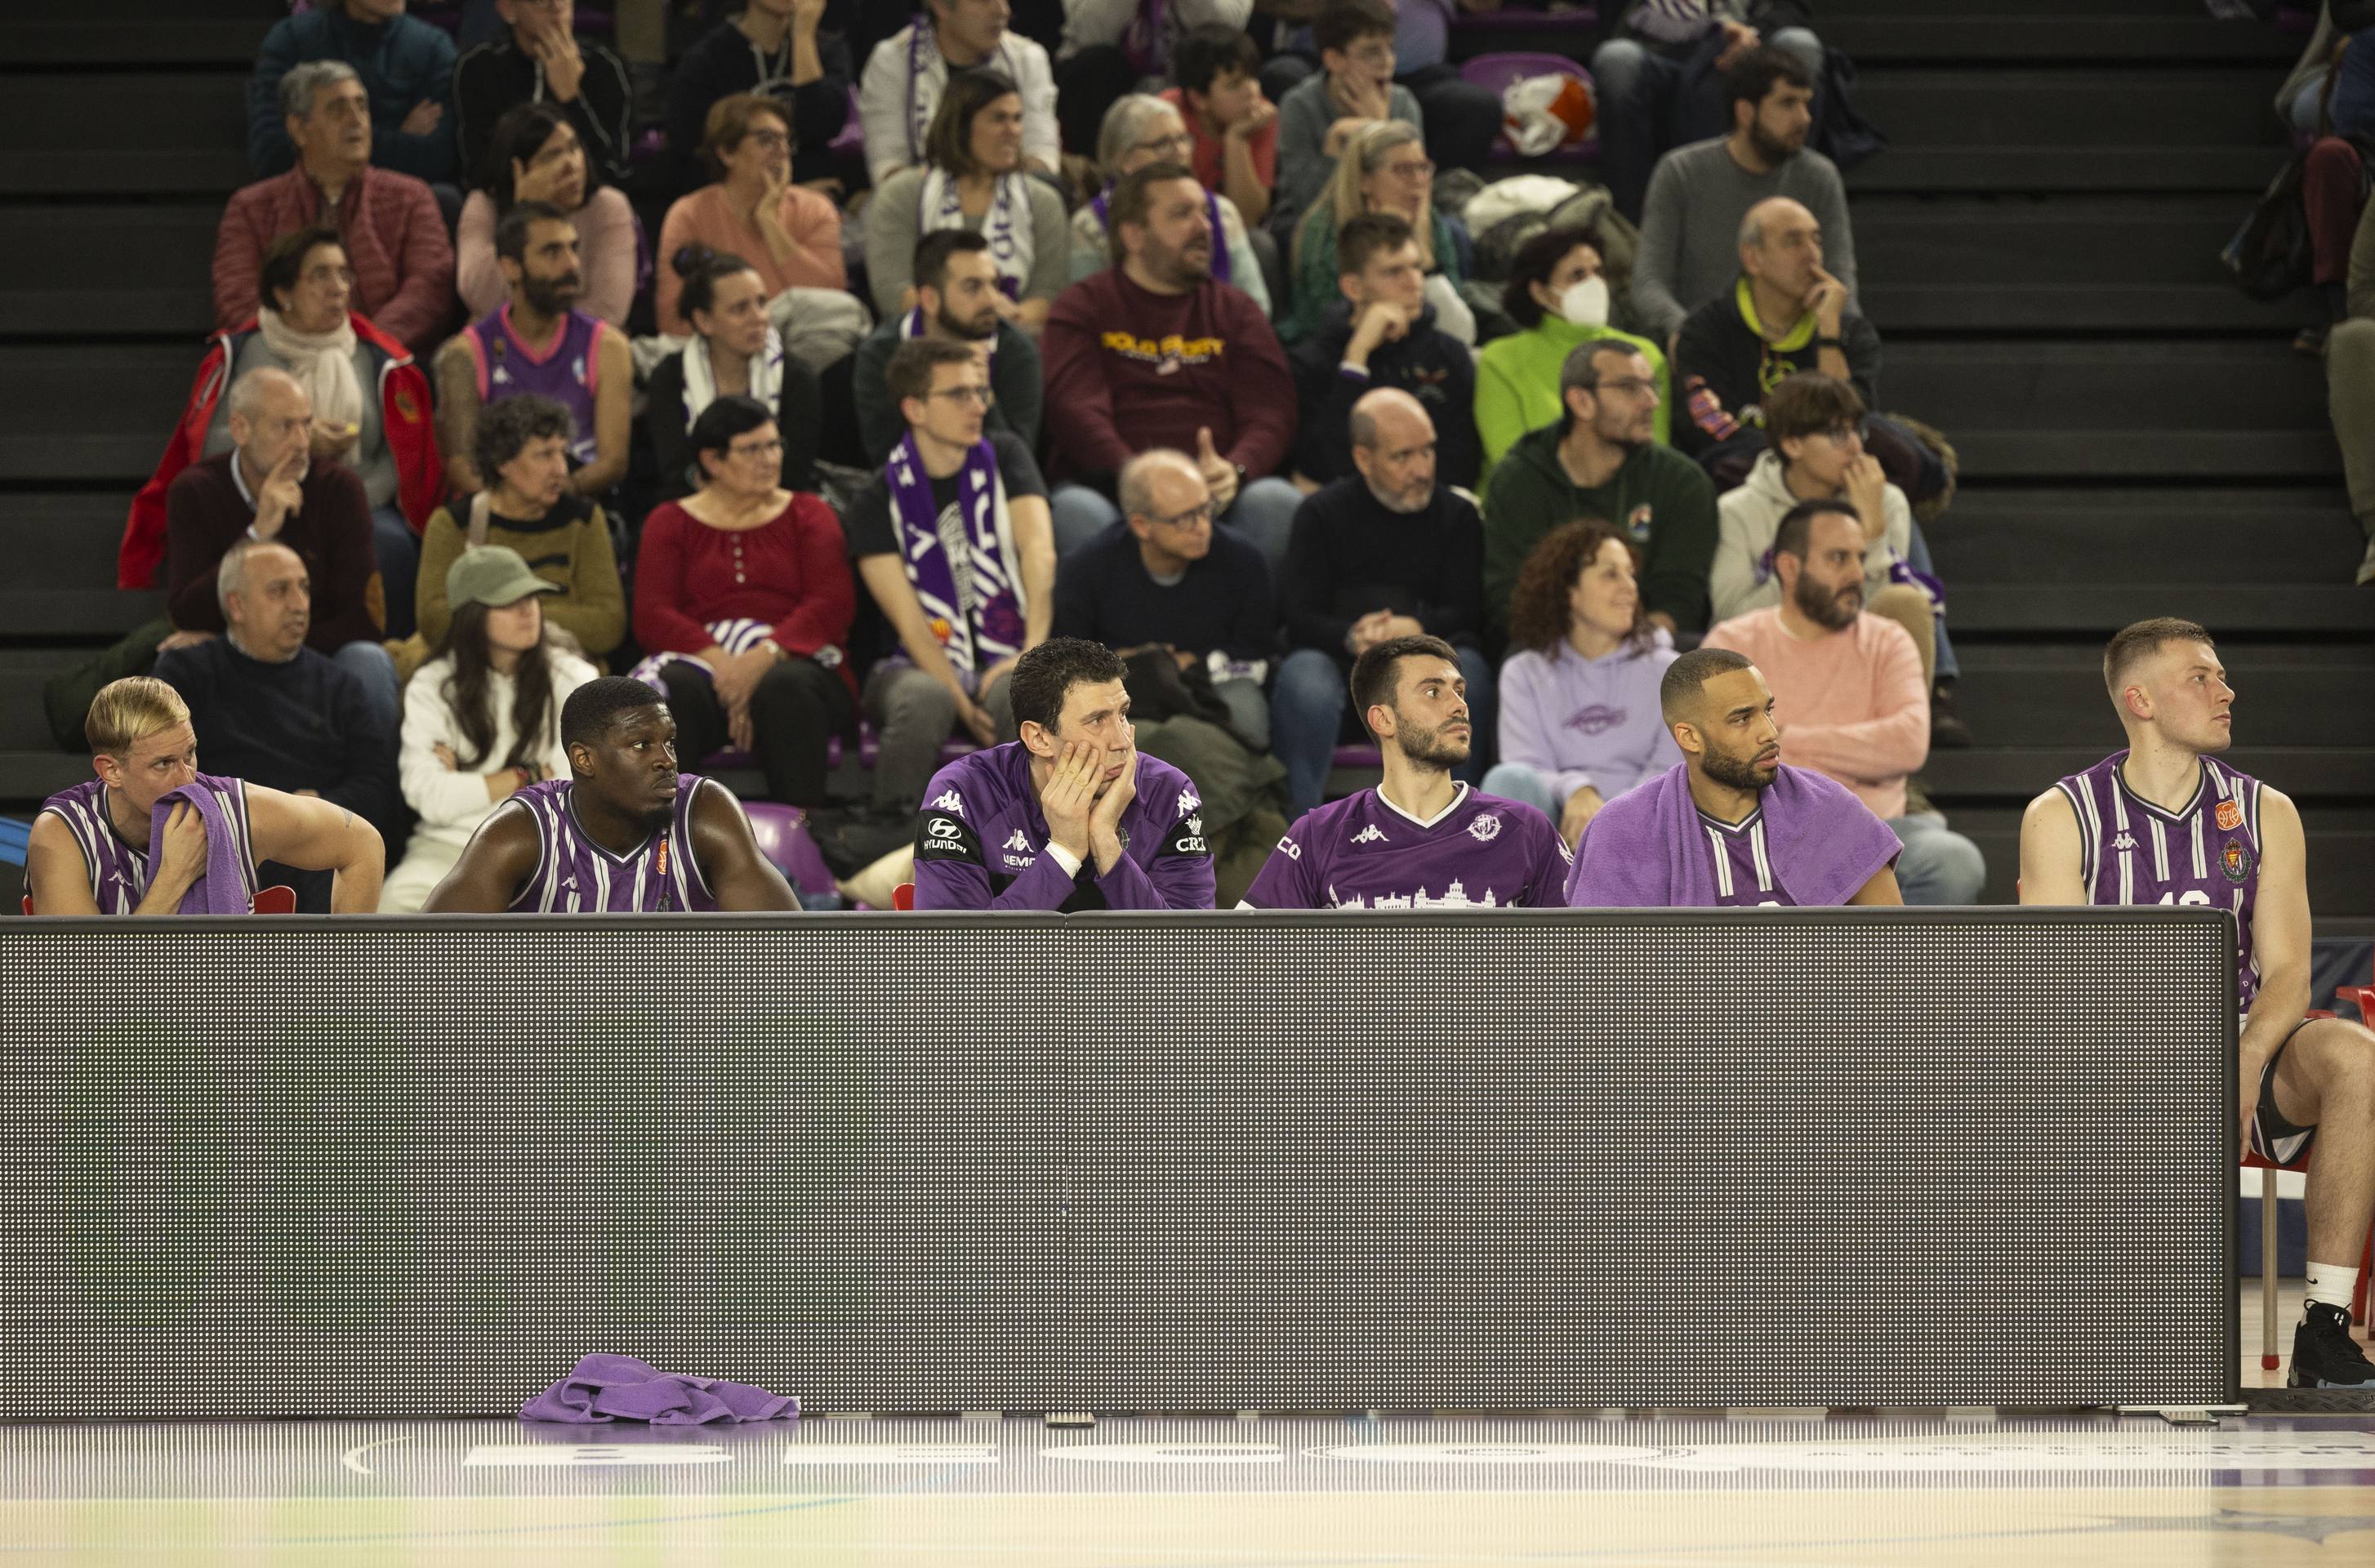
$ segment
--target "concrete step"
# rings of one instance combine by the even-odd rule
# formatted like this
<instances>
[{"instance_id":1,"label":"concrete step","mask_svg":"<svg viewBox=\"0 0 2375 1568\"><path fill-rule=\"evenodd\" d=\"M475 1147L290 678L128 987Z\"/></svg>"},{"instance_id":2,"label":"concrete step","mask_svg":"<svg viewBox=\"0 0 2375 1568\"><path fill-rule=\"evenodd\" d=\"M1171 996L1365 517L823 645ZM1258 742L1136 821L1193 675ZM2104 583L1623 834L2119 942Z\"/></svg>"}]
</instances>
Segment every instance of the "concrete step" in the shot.
<instances>
[{"instance_id":1,"label":"concrete step","mask_svg":"<svg viewBox=\"0 0 2375 1568\"><path fill-rule=\"evenodd\" d=\"M20 65L108 68L135 65L252 67L259 47L275 18L270 7L247 5L240 9L263 14L259 17L122 18L104 14L80 19L58 17L0 25L0 57Z\"/></svg>"},{"instance_id":2,"label":"concrete step","mask_svg":"<svg viewBox=\"0 0 2375 1568\"><path fill-rule=\"evenodd\" d=\"M1840 15L1828 4L1816 29L1826 44L1846 51L1862 67L1887 63L2012 64L2055 65L2081 60L2129 65L2140 62L2195 62L2282 67L2296 59L2305 40L2268 27L2221 21L2204 13L2172 16L2164 5L2156 14L2021 12L2011 5L1987 6L1968 15L1902 14L1911 7L1895 6L1888 14Z\"/></svg>"},{"instance_id":3,"label":"concrete step","mask_svg":"<svg viewBox=\"0 0 2375 1568\"><path fill-rule=\"evenodd\" d=\"M2257 301L2225 282L2181 285L2058 284L1950 285L1916 281L1879 283L1861 288L1861 307L1885 336L1912 332L2058 331L2151 331L2169 336L2296 329L2306 320L2306 307L2297 300ZM1917 272L1892 275L1901 278L1922 278Z\"/></svg>"},{"instance_id":4,"label":"concrete step","mask_svg":"<svg viewBox=\"0 0 2375 1568\"><path fill-rule=\"evenodd\" d=\"M1958 709L1984 747L2109 749L2118 743L2118 719L2104 689L2098 643L2047 648L1977 645L1964 654L1956 697ZM2375 685L2375 646L2265 647L2238 642L2220 650L2229 683L2237 690L2237 740L2257 747L2313 747L2362 742L2375 746L2375 731L2363 723ZM1937 753L1932 761L1951 772L1967 760L1996 753L1976 750ZM1971 772L1961 776L1967 787L1982 776ZM2332 774L2316 775L2322 788Z\"/></svg>"},{"instance_id":5,"label":"concrete step","mask_svg":"<svg viewBox=\"0 0 2375 1568\"><path fill-rule=\"evenodd\" d=\"M1959 492L1951 511L1926 532L1957 611L1962 589L2046 581L2076 584L2121 583L2146 574L2155 582L2213 584L2289 583L2316 587L2348 584L2363 552L2364 540L2339 489L2089 489L1972 487Z\"/></svg>"},{"instance_id":6,"label":"concrete step","mask_svg":"<svg viewBox=\"0 0 2375 1568\"><path fill-rule=\"evenodd\" d=\"M209 201L198 204L163 203L47 206L18 212L10 244L0 247L0 335L62 335L97 338L169 334L196 339L212 324L211 266L222 205Z\"/></svg>"},{"instance_id":7,"label":"concrete step","mask_svg":"<svg viewBox=\"0 0 2375 1568\"><path fill-rule=\"evenodd\" d=\"M40 750L54 745L41 706L41 687L53 675L88 658L90 650L75 648L0 648L0 750Z\"/></svg>"},{"instance_id":8,"label":"concrete step","mask_svg":"<svg viewBox=\"0 0 2375 1568\"><path fill-rule=\"evenodd\" d=\"M0 472L19 486L101 479L136 488L152 471L186 399L203 348L193 342L180 346L0 347Z\"/></svg>"},{"instance_id":9,"label":"concrete step","mask_svg":"<svg viewBox=\"0 0 2375 1568\"><path fill-rule=\"evenodd\" d=\"M244 88L248 71L241 67L176 75L117 71L0 71L0 144L14 155L0 162L0 195L156 195L183 200L199 195L223 197L246 181Z\"/></svg>"},{"instance_id":10,"label":"concrete step","mask_svg":"<svg viewBox=\"0 0 2375 1568\"><path fill-rule=\"evenodd\" d=\"M2173 160L2198 148L2270 148L2272 173L2285 155L2271 105L2282 71L2205 65L2176 65L2107 71L2088 65L2058 67L1980 68L1884 67L1859 72L1856 106L1888 136L1892 148L1978 147L2012 148L2057 147L2072 160L2085 159L2099 148L2156 147Z\"/></svg>"},{"instance_id":11,"label":"concrete step","mask_svg":"<svg viewBox=\"0 0 2375 1568\"><path fill-rule=\"evenodd\" d=\"M128 492L18 493L0 501L0 561L8 562L8 571L0 576L0 594L16 594L30 599L63 591L112 589L115 581L118 547L126 519ZM0 614L0 637L19 630L10 618Z\"/></svg>"},{"instance_id":12,"label":"concrete step","mask_svg":"<svg viewBox=\"0 0 2375 1568\"><path fill-rule=\"evenodd\" d=\"M1859 268L1866 279L1866 299L1873 287L2227 286L2216 257L2243 218L2232 202L2218 197L1949 197L1873 199L1857 204L1851 214Z\"/></svg>"},{"instance_id":13,"label":"concrete step","mask_svg":"<svg viewBox=\"0 0 2375 1568\"><path fill-rule=\"evenodd\" d=\"M2208 583L2063 582L1958 587L1949 583L1949 619L1958 641L1971 635L2030 638L2083 636L2106 638L2123 626L2156 616L2174 616L2200 622L2222 636L2320 634L2362 641L2375 636L2375 591L2345 585L2320 587L2284 584L2230 585Z\"/></svg>"},{"instance_id":14,"label":"concrete step","mask_svg":"<svg viewBox=\"0 0 2375 1568\"><path fill-rule=\"evenodd\" d=\"M43 799L90 776L91 763L88 756L65 752L48 747L28 749L0 749L0 809L20 817L28 816Z\"/></svg>"},{"instance_id":15,"label":"concrete step","mask_svg":"<svg viewBox=\"0 0 2375 1568\"><path fill-rule=\"evenodd\" d=\"M2163 147L2120 142L2077 149L2047 141L1985 146L1955 140L1922 146L1894 138L1890 149L1846 174L1849 195L1981 193L2215 193L2246 198L2237 213L2237 222L2282 166L2286 149L2276 145L2189 146L2181 158Z\"/></svg>"}]
</instances>

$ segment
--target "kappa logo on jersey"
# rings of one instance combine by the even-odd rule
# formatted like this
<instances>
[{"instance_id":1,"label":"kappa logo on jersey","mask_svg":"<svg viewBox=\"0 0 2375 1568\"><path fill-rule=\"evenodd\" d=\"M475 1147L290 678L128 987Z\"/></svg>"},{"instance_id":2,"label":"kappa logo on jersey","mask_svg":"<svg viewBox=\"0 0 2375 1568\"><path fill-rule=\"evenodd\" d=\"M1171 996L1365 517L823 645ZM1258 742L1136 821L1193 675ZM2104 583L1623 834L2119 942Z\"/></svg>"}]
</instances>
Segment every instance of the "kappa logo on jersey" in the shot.
<instances>
[{"instance_id":1,"label":"kappa logo on jersey","mask_svg":"<svg viewBox=\"0 0 2375 1568\"><path fill-rule=\"evenodd\" d=\"M1468 825L1468 831L1481 843L1489 843L1499 835L1502 826L1501 819L1495 814L1484 814L1475 819Z\"/></svg>"},{"instance_id":2,"label":"kappa logo on jersey","mask_svg":"<svg viewBox=\"0 0 2375 1568\"><path fill-rule=\"evenodd\" d=\"M950 811L961 817L966 813L963 802L951 788L945 791L929 804L933 809Z\"/></svg>"},{"instance_id":3,"label":"kappa logo on jersey","mask_svg":"<svg viewBox=\"0 0 2375 1568\"><path fill-rule=\"evenodd\" d=\"M1200 806L1200 799L1190 791L1182 791L1178 797L1175 816L1184 818L1198 810Z\"/></svg>"},{"instance_id":4,"label":"kappa logo on jersey","mask_svg":"<svg viewBox=\"0 0 2375 1568\"><path fill-rule=\"evenodd\" d=\"M1278 851L1284 853L1290 859L1299 861L1301 854L1299 846L1289 837L1282 836L1277 846Z\"/></svg>"},{"instance_id":5,"label":"kappa logo on jersey","mask_svg":"<svg viewBox=\"0 0 2375 1568\"><path fill-rule=\"evenodd\" d=\"M2232 831L2240 826L2243 819L2242 808L2239 802L2233 800L2222 800L2215 806L2215 819L2218 831Z\"/></svg>"},{"instance_id":6,"label":"kappa logo on jersey","mask_svg":"<svg viewBox=\"0 0 2375 1568\"><path fill-rule=\"evenodd\" d=\"M2238 840L2229 839L2225 843L2221 855L2221 867L2229 881L2239 885L2251 875L2251 860L2249 853Z\"/></svg>"},{"instance_id":7,"label":"kappa logo on jersey","mask_svg":"<svg viewBox=\"0 0 2375 1568\"><path fill-rule=\"evenodd\" d=\"M2132 834L2121 831L2111 842L2110 848L2116 852L2131 851L2136 848L2136 841Z\"/></svg>"},{"instance_id":8,"label":"kappa logo on jersey","mask_svg":"<svg viewBox=\"0 0 2375 1568\"><path fill-rule=\"evenodd\" d=\"M1002 847L1009 852L1031 853L1032 846L1024 834L1018 829L1012 832Z\"/></svg>"},{"instance_id":9,"label":"kappa logo on jersey","mask_svg":"<svg viewBox=\"0 0 2375 1568\"><path fill-rule=\"evenodd\" d=\"M1361 832L1353 836L1350 842L1355 844L1381 842L1388 842L1388 835L1384 834L1379 827L1373 823L1368 826Z\"/></svg>"}]
</instances>

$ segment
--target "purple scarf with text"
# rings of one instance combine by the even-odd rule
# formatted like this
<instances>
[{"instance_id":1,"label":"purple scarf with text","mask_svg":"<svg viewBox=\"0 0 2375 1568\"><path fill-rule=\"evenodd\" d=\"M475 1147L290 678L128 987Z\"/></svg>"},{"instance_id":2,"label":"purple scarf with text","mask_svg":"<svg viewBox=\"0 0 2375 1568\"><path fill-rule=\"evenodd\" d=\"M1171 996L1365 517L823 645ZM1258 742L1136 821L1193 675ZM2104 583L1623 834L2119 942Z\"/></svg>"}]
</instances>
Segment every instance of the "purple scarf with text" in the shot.
<instances>
[{"instance_id":1,"label":"purple scarf with text","mask_svg":"<svg viewBox=\"0 0 2375 1568\"><path fill-rule=\"evenodd\" d=\"M959 506L966 535L975 608L968 618L951 561L939 532L932 485L911 430L887 462L884 473L899 527L902 560L933 634L970 688L985 666L1019 654L1025 637L1024 603L1013 569L1015 554L1005 491L994 448L986 438L968 451L959 479Z\"/></svg>"}]
</instances>

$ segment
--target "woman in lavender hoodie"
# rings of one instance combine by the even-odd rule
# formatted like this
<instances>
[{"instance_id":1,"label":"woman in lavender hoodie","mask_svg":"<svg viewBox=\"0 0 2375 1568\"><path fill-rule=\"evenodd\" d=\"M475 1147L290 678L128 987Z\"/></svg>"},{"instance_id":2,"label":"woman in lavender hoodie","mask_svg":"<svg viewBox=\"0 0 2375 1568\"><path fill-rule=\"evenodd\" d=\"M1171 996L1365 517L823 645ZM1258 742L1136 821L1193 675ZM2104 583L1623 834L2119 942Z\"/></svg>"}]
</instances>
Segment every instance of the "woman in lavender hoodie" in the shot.
<instances>
[{"instance_id":1,"label":"woman in lavender hoodie","mask_svg":"<svg viewBox=\"0 0 2375 1568\"><path fill-rule=\"evenodd\" d=\"M1483 780L1483 791L1535 805L1554 819L1571 847L1603 804L1682 761L1680 751L1660 716L1659 689L1663 673L1678 655L1665 631L1649 624L1643 611L1632 548L1604 523L1572 522L1547 535L1527 559L1511 597L1511 654L1500 675L1499 763Z\"/></svg>"}]
</instances>

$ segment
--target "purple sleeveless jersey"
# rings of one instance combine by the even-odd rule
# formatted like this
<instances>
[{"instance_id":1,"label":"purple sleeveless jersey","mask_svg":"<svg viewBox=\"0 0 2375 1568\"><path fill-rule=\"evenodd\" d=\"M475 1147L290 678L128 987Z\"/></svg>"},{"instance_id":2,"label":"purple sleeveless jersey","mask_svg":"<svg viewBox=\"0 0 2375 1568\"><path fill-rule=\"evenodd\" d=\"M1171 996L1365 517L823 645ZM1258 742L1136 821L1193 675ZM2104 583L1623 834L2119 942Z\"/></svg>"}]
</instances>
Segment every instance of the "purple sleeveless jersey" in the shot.
<instances>
[{"instance_id":1,"label":"purple sleeveless jersey","mask_svg":"<svg viewBox=\"0 0 2375 1568\"><path fill-rule=\"evenodd\" d=\"M1554 825L1534 807L1485 794L1463 784L1450 805L1430 822L1414 819L1370 787L1306 813L1291 827L1245 895L1244 902L1257 908L1401 909L1565 905L1564 887L1571 860Z\"/></svg>"},{"instance_id":2,"label":"purple sleeveless jersey","mask_svg":"<svg viewBox=\"0 0 2375 1568\"><path fill-rule=\"evenodd\" d=\"M520 789L507 803L526 811L537 827L539 853L537 866L509 906L511 912L633 914L716 910L718 906L704 881L692 849L690 819L696 794L709 779L679 773L669 823L625 856L615 855L596 843L583 830L570 803L572 781L549 780Z\"/></svg>"},{"instance_id":3,"label":"purple sleeveless jersey","mask_svg":"<svg viewBox=\"0 0 2375 1568\"><path fill-rule=\"evenodd\" d=\"M41 813L58 816L73 834L86 864L94 900L102 914L130 914L136 909L148 886L149 873L147 849L127 845L108 820L103 781L94 778L52 796L42 805ZM216 796L240 843L242 889L252 904L257 883L243 781L237 779L199 773L195 782Z\"/></svg>"},{"instance_id":4,"label":"purple sleeveless jersey","mask_svg":"<svg viewBox=\"0 0 2375 1568\"><path fill-rule=\"evenodd\" d=\"M2059 780L2056 786L2072 804L2081 832L2081 867L2091 903L2203 906L2230 909L2239 924L2238 1007L2248 1012L2260 982L2252 949L2252 920L2260 871L2260 783L2207 755L2200 759L2200 779L2190 805L2178 813L2166 812L2133 795L2119 772L2129 753L2122 750L2078 775Z\"/></svg>"},{"instance_id":5,"label":"purple sleeveless jersey","mask_svg":"<svg viewBox=\"0 0 2375 1568\"><path fill-rule=\"evenodd\" d=\"M539 357L520 341L511 327L509 304L466 328L465 338L475 361L478 388L482 405L527 393L548 397L570 409L576 433L568 449L572 460L582 466L596 457L595 404L599 374L598 348L603 323L581 311L570 311L554 343Z\"/></svg>"},{"instance_id":6,"label":"purple sleeveless jersey","mask_svg":"<svg viewBox=\"0 0 2375 1568\"><path fill-rule=\"evenodd\" d=\"M1774 876L1767 853L1762 811L1755 810L1739 824L1725 824L1700 812L1698 820L1712 859L1718 907L1792 907L1794 902Z\"/></svg>"}]
</instances>

